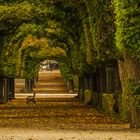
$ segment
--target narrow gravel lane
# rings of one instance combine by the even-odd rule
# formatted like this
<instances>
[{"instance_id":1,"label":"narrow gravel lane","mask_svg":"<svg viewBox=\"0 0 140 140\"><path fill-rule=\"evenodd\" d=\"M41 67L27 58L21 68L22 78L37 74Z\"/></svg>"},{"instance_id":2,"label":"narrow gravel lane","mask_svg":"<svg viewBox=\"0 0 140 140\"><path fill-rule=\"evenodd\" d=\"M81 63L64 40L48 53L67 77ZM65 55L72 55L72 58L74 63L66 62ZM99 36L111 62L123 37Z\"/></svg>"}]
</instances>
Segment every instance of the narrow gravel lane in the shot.
<instances>
[{"instance_id":1,"label":"narrow gravel lane","mask_svg":"<svg viewBox=\"0 0 140 140\"><path fill-rule=\"evenodd\" d=\"M111 130L105 130L99 131L101 130L91 131L92 130L88 131L89 130L83 131L62 130L58 130L36 129L29 129L11 128L0 128L0 140L140 140L140 130L121 130L117 131Z\"/></svg>"},{"instance_id":2,"label":"narrow gravel lane","mask_svg":"<svg viewBox=\"0 0 140 140\"><path fill-rule=\"evenodd\" d=\"M42 94L47 96L45 98L39 95L36 98L36 104L32 103L26 104L26 93L16 93L16 99L15 99L7 104L0 105L0 140L140 140L140 130L135 130L129 129L129 124L122 122L116 118L110 116L96 110L91 106L87 106L82 103L73 95L68 97L67 95L65 84L61 76L59 71L48 71L44 72L40 72L38 84L36 90L37 94ZM16 87L17 90L23 86L23 80L17 80ZM53 94L53 99L50 95ZM49 97L47 95L49 92ZM21 94L23 95L21 99Z\"/></svg>"}]
</instances>

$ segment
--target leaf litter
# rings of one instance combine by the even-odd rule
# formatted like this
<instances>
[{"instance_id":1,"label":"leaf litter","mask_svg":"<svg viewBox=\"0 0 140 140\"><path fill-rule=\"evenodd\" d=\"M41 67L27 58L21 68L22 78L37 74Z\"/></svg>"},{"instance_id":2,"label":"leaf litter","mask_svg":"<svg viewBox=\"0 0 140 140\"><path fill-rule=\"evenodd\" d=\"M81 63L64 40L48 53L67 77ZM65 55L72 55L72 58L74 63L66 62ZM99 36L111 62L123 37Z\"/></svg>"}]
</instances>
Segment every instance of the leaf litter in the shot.
<instances>
[{"instance_id":1,"label":"leaf litter","mask_svg":"<svg viewBox=\"0 0 140 140\"><path fill-rule=\"evenodd\" d=\"M87 130L96 129L102 129L106 128L107 129L111 128L109 129L115 128L113 129L123 128L127 127L128 124L126 124L118 119L110 116L103 113L99 112L90 106L87 106L83 104L76 100L75 101L71 100L70 101L58 99L60 100L51 100L43 99L45 100L37 99L37 104L26 104L26 100L16 100L16 99L12 102L5 105L0 105L0 126L3 127L31 127L51 129L89 129Z\"/></svg>"}]
</instances>

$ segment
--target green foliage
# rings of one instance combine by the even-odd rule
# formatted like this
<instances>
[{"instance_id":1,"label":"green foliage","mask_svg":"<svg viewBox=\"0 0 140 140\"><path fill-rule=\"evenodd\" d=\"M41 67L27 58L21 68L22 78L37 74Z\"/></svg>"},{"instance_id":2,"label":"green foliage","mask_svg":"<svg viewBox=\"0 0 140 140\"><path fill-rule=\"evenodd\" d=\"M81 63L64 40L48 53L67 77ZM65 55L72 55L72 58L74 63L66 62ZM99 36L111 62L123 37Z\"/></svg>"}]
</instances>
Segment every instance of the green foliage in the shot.
<instances>
[{"instance_id":1,"label":"green foliage","mask_svg":"<svg viewBox=\"0 0 140 140\"><path fill-rule=\"evenodd\" d=\"M115 53L114 36L115 30L114 21L113 6L112 8L111 0L107 1L103 0L98 0L90 1L92 0L87 0L86 3L88 13L89 17L89 22L90 28L93 44L93 55L95 56L95 60L94 58L95 62L97 58L97 61L100 60L99 63L102 61L105 61L112 58L113 56L115 59ZM90 56L91 56L91 51L88 51ZM91 36L87 37L90 38L90 37Z\"/></svg>"},{"instance_id":2,"label":"green foliage","mask_svg":"<svg viewBox=\"0 0 140 140\"><path fill-rule=\"evenodd\" d=\"M133 79L128 79L127 82L127 89L129 93L129 98L131 98L131 101L134 107L136 108L140 108L140 81L137 81Z\"/></svg>"},{"instance_id":3,"label":"green foliage","mask_svg":"<svg viewBox=\"0 0 140 140\"><path fill-rule=\"evenodd\" d=\"M23 70L24 71L23 76L25 79L31 79L35 77L36 77L36 76L38 72L39 67L38 63L36 59L31 58L31 60L26 60L25 62L25 66Z\"/></svg>"},{"instance_id":4,"label":"green foliage","mask_svg":"<svg viewBox=\"0 0 140 140\"><path fill-rule=\"evenodd\" d=\"M140 3L136 0L131 1L125 0L126 1L118 0L114 0L114 4L116 17L116 25L117 29L116 34L116 46L123 54L127 53L127 55L131 55L130 56L139 58L140 54L140 43L139 39L140 33L140 23L139 25L140 19Z\"/></svg>"},{"instance_id":5,"label":"green foliage","mask_svg":"<svg viewBox=\"0 0 140 140\"><path fill-rule=\"evenodd\" d=\"M128 102L128 100L129 96L127 96L123 93L120 93L118 97L119 112L120 119L125 122L128 122L130 118L129 114L130 116L130 114L129 110L130 112L130 102Z\"/></svg>"},{"instance_id":6,"label":"green foliage","mask_svg":"<svg viewBox=\"0 0 140 140\"><path fill-rule=\"evenodd\" d=\"M1 68L2 73L7 74L5 73L15 74L15 70L17 74L22 73L22 68L24 71L24 75L29 72L35 67L37 63L48 58L51 59L55 59L68 63L62 66L64 76L68 78L75 74L80 75L84 73L89 73L99 66L100 63L108 60L115 56L114 41L114 26L113 22L114 20L112 12L111 0L106 2L107 1L95 0L93 1L89 0L85 1L85 0L76 1L72 0L65 1L49 0L19 0L21 1L13 0L8 1L4 0L0 4L0 37L3 37L0 41L1 45L0 53L3 54L0 56L1 60L0 63L3 68ZM35 66L26 64L26 59L28 55ZM8 69L12 72L6 72L10 64L14 64L14 69ZM7 58L7 62L3 62L3 58Z\"/></svg>"},{"instance_id":7,"label":"green foliage","mask_svg":"<svg viewBox=\"0 0 140 140\"><path fill-rule=\"evenodd\" d=\"M47 58L56 58L60 57L60 59L65 56L65 52L60 48L57 47L56 49L48 47L48 44L46 36L47 32L46 27L48 24L47 20L51 17L49 16L54 16L54 13L52 11L52 6L48 9L47 1L37 1L39 0L31 1L14 1L10 0L12 1L1 1L0 9L0 46L1 44L0 51L1 55L0 56L0 62L1 68L0 70L1 74L7 75L18 76L22 73L23 68L24 72L25 78L27 74L29 77L31 76L35 73L30 71L35 68L34 72L35 71L36 71L36 66L34 65L39 65L39 62ZM31 61L31 65L30 66L26 64L26 58L28 55L32 58ZM30 39L29 36L33 36ZM35 60L34 58L35 55Z\"/></svg>"},{"instance_id":8,"label":"green foliage","mask_svg":"<svg viewBox=\"0 0 140 140\"><path fill-rule=\"evenodd\" d=\"M135 100L134 105L138 111L140 108L140 96L138 94L136 97L135 95Z\"/></svg>"},{"instance_id":9,"label":"green foliage","mask_svg":"<svg viewBox=\"0 0 140 140\"><path fill-rule=\"evenodd\" d=\"M28 2L24 2L19 4L5 5L0 5L0 22L1 20L0 24L0 28L1 34L6 34L13 33L19 25L23 23L24 22L26 22L31 21L32 17L31 10L31 6Z\"/></svg>"},{"instance_id":10,"label":"green foliage","mask_svg":"<svg viewBox=\"0 0 140 140\"><path fill-rule=\"evenodd\" d=\"M60 63L60 71L62 76L65 80L69 80L73 79L74 75L73 76L71 66L66 63Z\"/></svg>"},{"instance_id":11,"label":"green foliage","mask_svg":"<svg viewBox=\"0 0 140 140\"><path fill-rule=\"evenodd\" d=\"M130 94L134 96L135 95L139 95L140 93L140 81L137 82L136 80L132 79L128 79L126 84L127 86L128 91L129 89Z\"/></svg>"},{"instance_id":12,"label":"green foliage","mask_svg":"<svg viewBox=\"0 0 140 140\"><path fill-rule=\"evenodd\" d=\"M73 77L68 75L79 74L79 65L81 65L80 60L81 62L81 57L85 57L84 56L80 56L80 51L79 53L80 47L80 46L79 42L82 35L81 33L82 31L81 23L81 19L79 17L77 9L68 2L67 4L63 4L63 3L58 5L56 4L54 9L55 15L57 20L52 20L48 22L48 26L47 33L48 33L49 45L54 46L60 46L60 47L65 49L67 57L65 61L66 65L62 65L62 69L64 77L66 77L66 79L71 77ZM56 11L58 12L55 12ZM59 14L56 14L57 13Z\"/></svg>"}]
</instances>

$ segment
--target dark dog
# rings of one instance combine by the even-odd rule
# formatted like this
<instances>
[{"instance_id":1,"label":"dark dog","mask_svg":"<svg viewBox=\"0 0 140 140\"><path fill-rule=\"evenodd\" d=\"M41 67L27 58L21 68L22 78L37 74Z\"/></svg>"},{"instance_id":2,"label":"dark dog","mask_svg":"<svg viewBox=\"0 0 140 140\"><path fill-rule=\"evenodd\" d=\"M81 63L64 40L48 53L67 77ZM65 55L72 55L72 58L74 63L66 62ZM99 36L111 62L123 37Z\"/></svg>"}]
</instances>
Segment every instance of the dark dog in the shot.
<instances>
[{"instance_id":1,"label":"dark dog","mask_svg":"<svg viewBox=\"0 0 140 140\"><path fill-rule=\"evenodd\" d=\"M28 101L26 103L28 104L30 102L36 103L35 98L36 93L34 93L33 96L27 96L26 100Z\"/></svg>"}]
</instances>

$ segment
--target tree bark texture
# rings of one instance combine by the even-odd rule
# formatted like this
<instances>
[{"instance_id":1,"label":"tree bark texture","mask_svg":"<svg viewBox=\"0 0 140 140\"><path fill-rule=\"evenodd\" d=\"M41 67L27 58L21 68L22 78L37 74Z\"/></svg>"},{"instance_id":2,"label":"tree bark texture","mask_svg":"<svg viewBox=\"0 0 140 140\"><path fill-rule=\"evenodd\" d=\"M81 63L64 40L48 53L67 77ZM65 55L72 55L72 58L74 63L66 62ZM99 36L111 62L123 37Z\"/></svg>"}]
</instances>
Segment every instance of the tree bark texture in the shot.
<instances>
[{"instance_id":1,"label":"tree bark texture","mask_svg":"<svg viewBox=\"0 0 140 140\"><path fill-rule=\"evenodd\" d=\"M116 64L116 67L114 69L114 74L115 78L114 79L114 104L113 108L116 113L119 113L120 109L119 111L119 96L121 95L122 89L120 80L119 73L118 64Z\"/></svg>"},{"instance_id":2,"label":"tree bark texture","mask_svg":"<svg viewBox=\"0 0 140 140\"><path fill-rule=\"evenodd\" d=\"M140 120L140 116L139 118L137 117L138 115L137 116L138 113L135 107L133 101L134 103L134 95L132 95L128 89L130 87L127 87L127 83L129 79L134 79L136 81L140 81L140 60L132 58L128 56L125 56L124 59L124 61L120 61L119 64L119 69L120 77L122 88L123 93L122 94L122 110L124 119L126 119L130 120L131 124L130 127L140 127L139 123L138 123Z\"/></svg>"}]
</instances>

